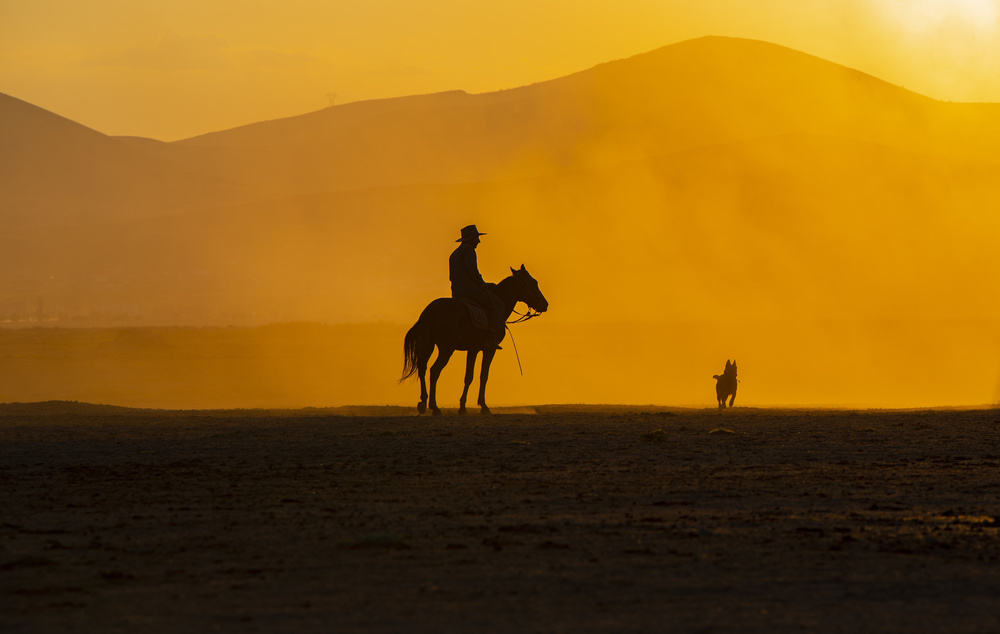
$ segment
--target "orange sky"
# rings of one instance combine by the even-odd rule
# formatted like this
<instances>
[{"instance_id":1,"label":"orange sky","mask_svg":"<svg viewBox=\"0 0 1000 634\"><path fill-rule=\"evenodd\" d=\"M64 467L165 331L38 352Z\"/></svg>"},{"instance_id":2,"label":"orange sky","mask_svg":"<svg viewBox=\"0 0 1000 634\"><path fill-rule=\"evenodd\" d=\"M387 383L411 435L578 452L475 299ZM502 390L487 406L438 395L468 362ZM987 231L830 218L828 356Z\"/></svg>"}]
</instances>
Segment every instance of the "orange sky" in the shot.
<instances>
[{"instance_id":1,"label":"orange sky","mask_svg":"<svg viewBox=\"0 0 1000 634\"><path fill-rule=\"evenodd\" d=\"M485 5L456 0L129 0L0 0L0 90L110 134L137 135L171 140L261 120L289 116L323 108L331 103L454 89L483 92L545 80L683 40L709 34L748 37L775 42L856 68L935 98L960 101L1000 101L1000 0L703 0L699 2L668 0L513 0Z\"/></svg>"}]
</instances>

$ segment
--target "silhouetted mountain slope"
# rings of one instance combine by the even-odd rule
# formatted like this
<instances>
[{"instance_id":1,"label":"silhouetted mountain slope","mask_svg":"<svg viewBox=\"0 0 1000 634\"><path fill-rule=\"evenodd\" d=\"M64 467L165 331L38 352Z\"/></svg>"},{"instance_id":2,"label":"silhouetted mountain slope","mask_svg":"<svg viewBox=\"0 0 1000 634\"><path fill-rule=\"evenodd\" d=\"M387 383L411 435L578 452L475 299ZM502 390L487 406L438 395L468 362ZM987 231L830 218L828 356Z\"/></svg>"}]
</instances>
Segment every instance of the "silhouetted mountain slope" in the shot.
<instances>
[{"instance_id":1,"label":"silhouetted mountain slope","mask_svg":"<svg viewBox=\"0 0 1000 634\"><path fill-rule=\"evenodd\" d=\"M208 173L258 186L271 195L419 182L479 181L539 174L606 164L738 140L793 133L838 135L932 153L990 159L1000 155L1000 110L995 106L941 103L859 72L818 58L765 42L711 37L668 46L653 52L605 64L567 77L507 91L477 95L456 92L348 104L297 117L261 123L178 142L169 148Z\"/></svg>"},{"instance_id":2,"label":"silhouetted mountain slope","mask_svg":"<svg viewBox=\"0 0 1000 634\"><path fill-rule=\"evenodd\" d=\"M930 153L991 160L1000 155L1000 106L945 103L923 97L854 70L773 44L748 40L708 37L668 46L649 53L601 65L567 77L515 89L479 95L454 92L353 103L295 117L245 126L168 144L132 139L110 138L7 96L0 100L0 155L4 201L11 214L115 217L181 212L225 202L420 182L477 182L544 174L603 165L740 140L795 133L841 136Z\"/></svg>"},{"instance_id":3,"label":"silhouetted mountain slope","mask_svg":"<svg viewBox=\"0 0 1000 634\"><path fill-rule=\"evenodd\" d=\"M0 223L8 227L30 224L101 222L108 219L168 214L191 208L204 208L239 195L237 188L225 185L212 177L197 173L165 156L156 156L147 151L149 145L110 137L8 95L0 94Z\"/></svg>"},{"instance_id":4,"label":"silhouetted mountain slope","mask_svg":"<svg viewBox=\"0 0 1000 634\"><path fill-rule=\"evenodd\" d=\"M108 138L103 134L16 98L0 93L0 133L4 141L4 159L9 161L11 156L21 156L25 161L34 160L53 152L68 152L76 148L87 150L97 147Z\"/></svg>"}]
</instances>

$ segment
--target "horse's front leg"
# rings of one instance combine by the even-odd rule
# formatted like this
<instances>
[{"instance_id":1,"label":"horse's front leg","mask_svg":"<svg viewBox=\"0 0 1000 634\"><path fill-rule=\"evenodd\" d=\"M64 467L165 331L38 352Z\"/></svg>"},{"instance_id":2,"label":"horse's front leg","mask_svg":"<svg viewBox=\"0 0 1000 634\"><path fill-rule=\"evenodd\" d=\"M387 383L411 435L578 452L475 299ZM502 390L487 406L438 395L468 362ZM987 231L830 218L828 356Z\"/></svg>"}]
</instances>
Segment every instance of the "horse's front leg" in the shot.
<instances>
[{"instance_id":1,"label":"horse's front leg","mask_svg":"<svg viewBox=\"0 0 1000 634\"><path fill-rule=\"evenodd\" d=\"M452 356L454 349L444 349L438 346L438 355L433 365L431 366L430 375L429 406L433 415L440 415L441 412L436 403L436 391L438 379L442 371Z\"/></svg>"},{"instance_id":2,"label":"horse's front leg","mask_svg":"<svg viewBox=\"0 0 1000 634\"><path fill-rule=\"evenodd\" d=\"M459 402L460 406L458 412L461 416L467 413L466 409L467 395L471 384L473 380L475 365L478 355L478 350L468 350L467 363L465 375L463 392Z\"/></svg>"},{"instance_id":3,"label":"horse's front leg","mask_svg":"<svg viewBox=\"0 0 1000 634\"><path fill-rule=\"evenodd\" d=\"M729 401L729 407L732 408L735 400L736 392L734 391L731 396L731 397Z\"/></svg>"},{"instance_id":4,"label":"horse's front leg","mask_svg":"<svg viewBox=\"0 0 1000 634\"><path fill-rule=\"evenodd\" d=\"M480 378L480 385L478 403L481 407L481 414L492 414L486 403L485 395L489 374L489 369L495 354L495 349L488 347L483 353L483 359Z\"/></svg>"}]
</instances>

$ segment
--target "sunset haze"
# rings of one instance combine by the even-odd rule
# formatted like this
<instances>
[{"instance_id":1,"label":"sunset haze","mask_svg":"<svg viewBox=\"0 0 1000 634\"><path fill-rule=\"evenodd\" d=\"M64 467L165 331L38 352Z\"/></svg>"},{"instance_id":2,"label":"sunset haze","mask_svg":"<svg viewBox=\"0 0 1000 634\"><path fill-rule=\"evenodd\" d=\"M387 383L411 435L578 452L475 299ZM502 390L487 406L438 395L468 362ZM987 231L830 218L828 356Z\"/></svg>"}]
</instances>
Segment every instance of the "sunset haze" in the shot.
<instances>
[{"instance_id":1,"label":"sunset haze","mask_svg":"<svg viewBox=\"0 0 1000 634\"><path fill-rule=\"evenodd\" d=\"M493 11L450 2L408 3L98 3L85 11L73 3L41 2L28 6L0 1L0 292L7 345L1 401L66 399L161 407L280 407L416 403L414 383L398 384L403 335L429 301L449 294L447 260L461 227L474 222L485 232L478 267L494 283L524 263L552 305L543 317L512 328L524 376L510 344L498 355L491 381L492 402L502 405L580 402L712 406L715 375L729 358L740 361L740 405L815 405L901 407L986 404L1000 400L1000 263L995 256L1000 215L1000 83L1000 14L997 2L794 2L616 3L509 3ZM457 402L461 369L449 368L442 380L441 404Z\"/></svg>"}]
</instances>

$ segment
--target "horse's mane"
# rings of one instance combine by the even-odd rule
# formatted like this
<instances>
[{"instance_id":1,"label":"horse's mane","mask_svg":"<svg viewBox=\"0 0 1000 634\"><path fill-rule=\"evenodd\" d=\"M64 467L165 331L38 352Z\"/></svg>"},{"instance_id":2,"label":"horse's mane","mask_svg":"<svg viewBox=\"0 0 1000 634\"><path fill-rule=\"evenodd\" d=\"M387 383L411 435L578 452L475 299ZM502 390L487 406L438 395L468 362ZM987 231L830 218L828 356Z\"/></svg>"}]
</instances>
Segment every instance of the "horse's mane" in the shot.
<instances>
[{"instance_id":1,"label":"horse's mane","mask_svg":"<svg viewBox=\"0 0 1000 634\"><path fill-rule=\"evenodd\" d=\"M496 285L497 289L505 288L509 287L512 283L517 281L515 275L511 274L501 280Z\"/></svg>"}]
</instances>

